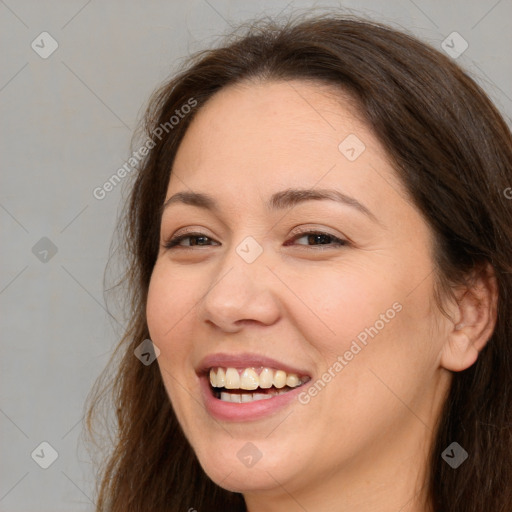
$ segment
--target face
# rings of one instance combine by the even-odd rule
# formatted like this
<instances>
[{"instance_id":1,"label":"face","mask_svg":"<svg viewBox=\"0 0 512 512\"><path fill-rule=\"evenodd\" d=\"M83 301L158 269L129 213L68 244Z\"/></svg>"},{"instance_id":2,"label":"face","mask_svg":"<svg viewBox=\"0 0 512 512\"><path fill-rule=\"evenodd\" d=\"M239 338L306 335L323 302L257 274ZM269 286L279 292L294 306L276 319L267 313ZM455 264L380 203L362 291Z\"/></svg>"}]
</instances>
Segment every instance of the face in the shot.
<instances>
[{"instance_id":1,"label":"face","mask_svg":"<svg viewBox=\"0 0 512 512\"><path fill-rule=\"evenodd\" d=\"M432 239L428 226L406 195L381 144L357 115L350 100L320 85L296 81L236 85L221 90L201 109L185 135L174 162L167 194L168 203L161 220L161 247L151 280L146 315L151 337L161 352L157 361L175 413L204 470L219 486L246 494L275 493L282 486L292 493L339 478L347 482L363 474L368 476L423 451L441 399L439 372L440 342L434 332Z\"/></svg>"}]
</instances>

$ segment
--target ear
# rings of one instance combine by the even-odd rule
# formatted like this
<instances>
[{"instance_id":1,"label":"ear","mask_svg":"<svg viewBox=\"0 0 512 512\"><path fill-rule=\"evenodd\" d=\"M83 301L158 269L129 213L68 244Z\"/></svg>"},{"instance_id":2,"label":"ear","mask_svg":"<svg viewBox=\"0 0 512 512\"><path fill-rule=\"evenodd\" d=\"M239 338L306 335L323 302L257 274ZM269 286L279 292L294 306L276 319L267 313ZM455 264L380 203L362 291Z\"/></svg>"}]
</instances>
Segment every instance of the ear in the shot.
<instances>
[{"instance_id":1,"label":"ear","mask_svg":"<svg viewBox=\"0 0 512 512\"><path fill-rule=\"evenodd\" d=\"M487 263L486 267L479 272L473 279L471 286L459 288L455 293L457 302L455 309L456 317L448 332L447 339L442 349L440 365L450 371L462 371L473 365L477 359L479 353L484 347L493 333L497 317L498 287L494 269L491 264Z\"/></svg>"}]
</instances>

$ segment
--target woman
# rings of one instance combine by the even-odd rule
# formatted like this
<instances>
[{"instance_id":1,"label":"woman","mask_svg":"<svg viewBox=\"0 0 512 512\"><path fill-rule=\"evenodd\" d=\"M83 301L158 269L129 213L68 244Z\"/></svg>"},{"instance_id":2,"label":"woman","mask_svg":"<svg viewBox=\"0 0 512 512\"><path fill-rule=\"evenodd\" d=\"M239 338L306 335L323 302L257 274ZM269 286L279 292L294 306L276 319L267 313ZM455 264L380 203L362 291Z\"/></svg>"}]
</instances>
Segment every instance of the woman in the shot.
<instances>
[{"instance_id":1,"label":"woman","mask_svg":"<svg viewBox=\"0 0 512 512\"><path fill-rule=\"evenodd\" d=\"M407 35L370 21L328 15L281 24L257 23L222 47L200 53L155 95L146 116L146 154L132 188L124 225L133 316L117 352L122 355L112 387L118 425L115 447L106 462L99 488L98 511L260 510L355 511L507 511L512 503L512 265L511 203L506 192L512 184L512 136L501 116L480 88L447 57ZM98 390L88 418L90 426L101 394Z\"/></svg>"}]
</instances>

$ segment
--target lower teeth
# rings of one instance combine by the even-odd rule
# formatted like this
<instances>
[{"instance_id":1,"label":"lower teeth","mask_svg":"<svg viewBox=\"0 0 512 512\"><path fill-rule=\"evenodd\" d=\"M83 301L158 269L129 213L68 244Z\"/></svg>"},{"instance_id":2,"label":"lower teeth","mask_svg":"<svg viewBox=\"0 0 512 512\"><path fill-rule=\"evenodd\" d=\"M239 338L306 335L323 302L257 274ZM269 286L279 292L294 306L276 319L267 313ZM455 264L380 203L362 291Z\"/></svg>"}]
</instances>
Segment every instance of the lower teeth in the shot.
<instances>
[{"instance_id":1,"label":"lower teeth","mask_svg":"<svg viewBox=\"0 0 512 512\"><path fill-rule=\"evenodd\" d=\"M217 391L214 393L217 398L224 402L243 403L268 399L285 393L289 391L289 389L278 389L280 390L270 391L266 393L258 393L256 392L252 393L248 392L244 393L232 393L223 391L221 392Z\"/></svg>"}]
</instances>

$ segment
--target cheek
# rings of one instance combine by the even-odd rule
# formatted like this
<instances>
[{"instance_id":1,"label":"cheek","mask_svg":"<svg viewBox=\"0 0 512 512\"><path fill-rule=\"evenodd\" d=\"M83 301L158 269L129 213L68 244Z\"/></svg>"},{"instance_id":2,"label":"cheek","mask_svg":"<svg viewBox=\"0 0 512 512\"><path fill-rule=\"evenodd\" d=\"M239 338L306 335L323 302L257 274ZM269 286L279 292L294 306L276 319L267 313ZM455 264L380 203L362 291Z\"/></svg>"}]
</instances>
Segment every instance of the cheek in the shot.
<instances>
[{"instance_id":1,"label":"cheek","mask_svg":"<svg viewBox=\"0 0 512 512\"><path fill-rule=\"evenodd\" d=\"M294 301L296 309L293 316L300 321L299 328L306 342L313 350L313 356L318 362L317 375L325 375L325 380L333 383L331 391L337 390L333 399L340 389L350 389L350 395L356 403L368 403L374 396L376 404L392 395L377 376L407 396L417 381L426 378L435 365L435 353L429 327L429 295L432 284L428 278L412 294L410 280L404 270L394 274L381 268L374 271L367 265L364 272L354 268L337 273L331 270L296 279L294 291L301 300Z\"/></svg>"},{"instance_id":2,"label":"cheek","mask_svg":"<svg viewBox=\"0 0 512 512\"><path fill-rule=\"evenodd\" d=\"M157 361L165 388L180 423L185 426L185 432L190 432L193 425L189 424L188 418L194 415L196 411L185 412L197 402L190 400L190 395L195 390L189 389L196 378L190 358L192 341L195 337L190 327L196 322L190 322L194 314L194 309L199 299L195 292L190 279L184 279L183 274L176 270L172 269L163 262L157 261L149 285L146 310L146 316L150 338L160 351Z\"/></svg>"},{"instance_id":3,"label":"cheek","mask_svg":"<svg viewBox=\"0 0 512 512\"><path fill-rule=\"evenodd\" d=\"M146 312L147 321L151 335L162 340L170 337L186 323L187 312L191 312L198 299L190 280L185 280L178 270L173 270L163 263L157 262L152 273L148 293Z\"/></svg>"},{"instance_id":4,"label":"cheek","mask_svg":"<svg viewBox=\"0 0 512 512\"><path fill-rule=\"evenodd\" d=\"M195 291L193 284L190 279L185 280L178 272L170 269L163 264L157 262L152 275L148 292L146 311L147 322L151 340L160 348L161 355L158 359L159 364L173 372L175 367L183 366L184 361L190 351L189 343L193 340L193 334L190 330L193 323L189 320L194 316L194 311L200 299Z\"/></svg>"},{"instance_id":5,"label":"cheek","mask_svg":"<svg viewBox=\"0 0 512 512\"><path fill-rule=\"evenodd\" d=\"M287 281L295 283L293 289L297 297L291 299L295 309L293 316L301 321L300 329L305 339L323 356L322 361L332 363L340 355L349 349L351 342L360 334L364 338L364 329L373 326L381 314L385 314L390 308L389 317L395 316L396 311L391 308L399 295L387 285L385 281L374 276L367 269L349 269L345 268L341 271L329 267L296 277Z\"/></svg>"}]
</instances>

